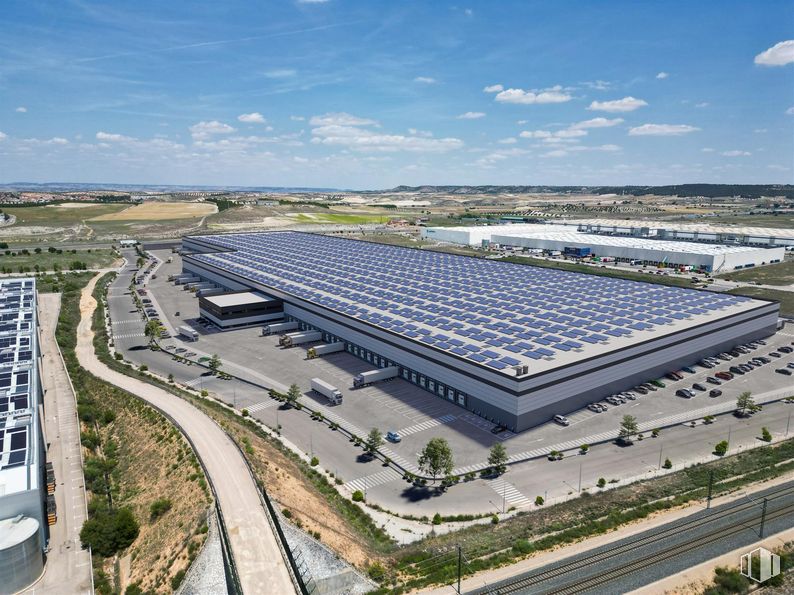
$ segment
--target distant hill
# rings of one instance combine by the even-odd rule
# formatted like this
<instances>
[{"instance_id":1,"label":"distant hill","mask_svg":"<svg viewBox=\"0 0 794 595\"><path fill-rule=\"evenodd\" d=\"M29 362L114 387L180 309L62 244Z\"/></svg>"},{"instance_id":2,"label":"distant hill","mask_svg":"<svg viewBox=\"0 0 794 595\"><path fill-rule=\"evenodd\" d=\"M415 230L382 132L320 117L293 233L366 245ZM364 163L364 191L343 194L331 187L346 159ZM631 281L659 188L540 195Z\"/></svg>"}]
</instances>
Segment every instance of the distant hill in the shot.
<instances>
[{"instance_id":1,"label":"distant hill","mask_svg":"<svg viewBox=\"0 0 794 595\"><path fill-rule=\"evenodd\" d=\"M303 192L307 193L316 192L337 192L341 190L334 188L284 187L257 186L253 187L245 186L209 186L130 184L108 183L79 183L57 182L39 183L29 182L0 183L0 190L5 190L41 192L68 192L106 190L115 190L145 192L198 192L207 191L251 192L294 193Z\"/></svg>"},{"instance_id":2,"label":"distant hill","mask_svg":"<svg viewBox=\"0 0 794 595\"><path fill-rule=\"evenodd\" d=\"M652 195L665 196L696 197L700 196L710 198L739 196L744 198L779 197L794 199L794 185L782 185L776 184L758 185L708 184L682 184L665 186L503 186L495 185L473 186L462 185L422 186L398 186L388 191L398 193L441 193L465 195L480 194L495 195L509 193L514 194L539 193L570 194L625 194L633 196Z\"/></svg>"}]
</instances>

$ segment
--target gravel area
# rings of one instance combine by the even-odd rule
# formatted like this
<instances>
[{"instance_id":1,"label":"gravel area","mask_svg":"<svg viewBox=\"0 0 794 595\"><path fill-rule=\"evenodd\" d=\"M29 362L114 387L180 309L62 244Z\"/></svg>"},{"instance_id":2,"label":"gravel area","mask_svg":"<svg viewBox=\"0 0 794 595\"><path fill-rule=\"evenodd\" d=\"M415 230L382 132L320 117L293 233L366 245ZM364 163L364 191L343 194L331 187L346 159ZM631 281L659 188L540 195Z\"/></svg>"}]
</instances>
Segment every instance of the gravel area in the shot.
<instances>
[{"instance_id":1,"label":"gravel area","mask_svg":"<svg viewBox=\"0 0 794 595\"><path fill-rule=\"evenodd\" d=\"M202 550L191 565L183 582L177 591L177 595L227 595L228 591L226 582L223 557L215 512L214 511L209 515L208 522L209 530L207 539Z\"/></svg>"},{"instance_id":2,"label":"gravel area","mask_svg":"<svg viewBox=\"0 0 794 595\"><path fill-rule=\"evenodd\" d=\"M376 589L377 585L361 574L352 566L340 558L326 546L296 527L278 511L278 521L284 532L288 543L299 566L306 569L307 575L305 579L311 578L317 586L316 595L362 595Z\"/></svg>"}]
</instances>

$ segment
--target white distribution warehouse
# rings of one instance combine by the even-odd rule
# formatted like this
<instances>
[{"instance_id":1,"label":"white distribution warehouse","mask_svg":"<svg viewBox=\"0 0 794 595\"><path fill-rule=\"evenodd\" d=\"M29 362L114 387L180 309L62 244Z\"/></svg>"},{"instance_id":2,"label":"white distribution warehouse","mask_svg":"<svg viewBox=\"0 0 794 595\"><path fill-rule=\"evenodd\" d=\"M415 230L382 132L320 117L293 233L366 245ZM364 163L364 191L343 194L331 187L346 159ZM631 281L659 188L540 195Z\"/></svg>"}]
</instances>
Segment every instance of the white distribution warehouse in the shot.
<instances>
[{"instance_id":1,"label":"white distribution warehouse","mask_svg":"<svg viewBox=\"0 0 794 595\"><path fill-rule=\"evenodd\" d=\"M317 330L321 342L343 342L345 351L372 364L373 368L398 367L400 377L434 394L518 432L547 420L555 414L570 412L604 396L628 388L741 343L767 336L776 330L778 303L736 296L605 277L298 232L265 232L186 237L183 241L183 270L234 291L254 291L282 302L283 317L302 330Z\"/></svg>"}]
</instances>

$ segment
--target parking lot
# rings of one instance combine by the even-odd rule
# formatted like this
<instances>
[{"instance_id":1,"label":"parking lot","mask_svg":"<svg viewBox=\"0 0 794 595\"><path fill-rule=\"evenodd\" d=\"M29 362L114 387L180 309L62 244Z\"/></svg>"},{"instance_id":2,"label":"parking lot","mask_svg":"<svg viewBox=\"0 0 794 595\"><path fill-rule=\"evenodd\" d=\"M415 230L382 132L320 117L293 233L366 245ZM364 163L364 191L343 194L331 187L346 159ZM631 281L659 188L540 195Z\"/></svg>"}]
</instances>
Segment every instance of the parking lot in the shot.
<instances>
[{"instance_id":1,"label":"parking lot","mask_svg":"<svg viewBox=\"0 0 794 595\"><path fill-rule=\"evenodd\" d=\"M679 398L675 392L696 382L705 383L705 378L738 362L771 352L774 346L792 343L794 333L785 330L769 340L768 345L709 370L699 367L679 381L662 380L667 386L598 413L584 409L568 415L570 426L549 423L516 435L509 432L492 433L493 424L398 378L353 391L352 376L372 366L344 351L308 361L305 347L279 348L277 336L261 337L261 327L222 331L198 324L198 301L195 295L168 281L167 275L182 272L178 256L164 250L154 254L163 261L173 256L173 263L164 262L157 270L157 277L147 280L146 291L161 319L173 334L178 326L187 324L200 332L198 342L183 341L178 335L161 342L196 358L216 353L221 356L224 370L257 383L283 390L294 381L305 392L304 401L331 419L362 437L373 427L402 434L402 442L386 444L387 457L414 471L419 451L431 437L442 436L448 440L454 453L457 475L485 464L490 446L500 440L514 461L542 455L552 449L576 452L581 444L599 442L616 431L624 414L634 415L640 423L651 424L677 417L682 422L697 416L697 410L721 404L730 409L741 391L750 391L757 396L793 388L791 378L773 371L794 360L792 353L718 386L724 394L714 399L699 391L694 398ZM208 390L270 425L282 424L284 435L306 452L320 452L325 465L343 476L351 489L367 489L387 499L401 493L398 472L351 457L350 445L338 433L322 432L317 424L298 412L280 410L262 388L234 381L225 381L205 373L202 368L178 363L163 354L147 350L140 314L131 307L131 298L125 290L128 283L119 280L109 296L115 343L133 359L194 388ZM533 480L534 467L546 460L517 467L510 486L479 481L466 485L475 501L499 491L504 499L517 485ZM344 403L332 407L324 397L309 391L311 377L319 377L342 390ZM526 504L518 490L513 495L513 505ZM555 472L565 469L567 462L554 468ZM398 499L412 497L403 493Z\"/></svg>"}]
</instances>

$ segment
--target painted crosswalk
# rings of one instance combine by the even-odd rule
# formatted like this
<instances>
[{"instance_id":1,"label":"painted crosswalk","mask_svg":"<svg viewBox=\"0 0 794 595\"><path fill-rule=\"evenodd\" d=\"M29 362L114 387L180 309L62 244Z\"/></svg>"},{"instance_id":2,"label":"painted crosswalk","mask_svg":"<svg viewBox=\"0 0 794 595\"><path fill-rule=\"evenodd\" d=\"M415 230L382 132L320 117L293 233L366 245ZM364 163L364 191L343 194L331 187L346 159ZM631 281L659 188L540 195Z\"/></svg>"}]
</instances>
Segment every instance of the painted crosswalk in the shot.
<instances>
[{"instance_id":1,"label":"painted crosswalk","mask_svg":"<svg viewBox=\"0 0 794 595\"><path fill-rule=\"evenodd\" d=\"M275 406L279 404L277 400L270 399L270 400L257 403L245 407L249 413L255 413Z\"/></svg>"},{"instance_id":2,"label":"painted crosswalk","mask_svg":"<svg viewBox=\"0 0 794 595\"><path fill-rule=\"evenodd\" d=\"M191 380L187 381L183 383L184 385L189 387L194 388L201 385L203 381L203 377L200 376Z\"/></svg>"},{"instance_id":3,"label":"painted crosswalk","mask_svg":"<svg viewBox=\"0 0 794 595\"><path fill-rule=\"evenodd\" d=\"M390 467L379 472L354 480L347 482L344 486L352 491L359 490L363 491L401 478L401 475L397 471Z\"/></svg>"},{"instance_id":4,"label":"painted crosswalk","mask_svg":"<svg viewBox=\"0 0 794 595\"><path fill-rule=\"evenodd\" d=\"M518 508L531 504L531 500L520 492L514 485L499 477L485 482L500 496L504 498L505 505Z\"/></svg>"},{"instance_id":5,"label":"painted crosswalk","mask_svg":"<svg viewBox=\"0 0 794 595\"><path fill-rule=\"evenodd\" d=\"M329 408L322 405L313 404L312 408L321 413L328 420L335 423L340 427L354 435L364 438L368 433L357 426L349 422L329 409Z\"/></svg>"},{"instance_id":6,"label":"painted crosswalk","mask_svg":"<svg viewBox=\"0 0 794 595\"><path fill-rule=\"evenodd\" d=\"M458 416L461 420L474 426L484 431L489 432L497 425L477 415L470 413L464 413ZM503 441L516 435L506 429L498 434L494 434L496 438Z\"/></svg>"},{"instance_id":7,"label":"painted crosswalk","mask_svg":"<svg viewBox=\"0 0 794 595\"><path fill-rule=\"evenodd\" d=\"M140 318L136 318L134 319L120 320L116 321L112 321L111 325L119 325L130 324L134 323L141 324L142 320Z\"/></svg>"},{"instance_id":8,"label":"painted crosswalk","mask_svg":"<svg viewBox=\"0 0 794 595\"><path fill-rule=\"evenodd\" d=\"M415 464L409 461L396 453L389 448L384 446L380 448L380 452L385 456L398 465L403 468L413 473L417 473L418 470Z\"/></svg>"},{"instance_id":9,"label":"painted crosswalk","mask_svg":"<svg viewBox=\"0 0 794 595\"><path fill-rule=\"evenodd\" d=\"M437 418L428 420L402 429L397 432L403 437L438 426L450 423L456 419L456 415L448 414Z\"/></svg>"},{"instance_id":10,"label":"painted crosswalk","mask_svg":"<svg viewBox=\"0 0 794 595\"><path fill-rule=\"evenodd\" d=\"M114 334L113 337L115 339L136 338L140 337L144 337L146 335L142 332L138 332L134 333L128 333Z\"/></svg>"}]
</instances>

